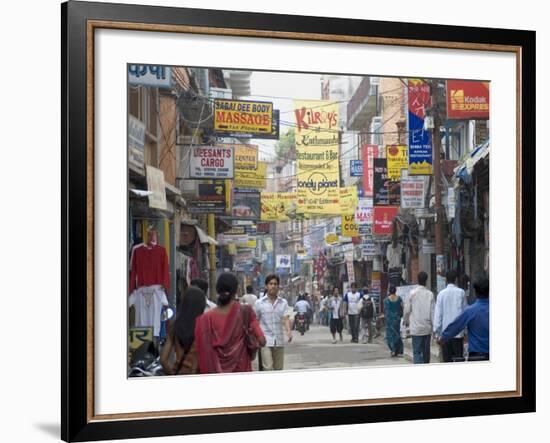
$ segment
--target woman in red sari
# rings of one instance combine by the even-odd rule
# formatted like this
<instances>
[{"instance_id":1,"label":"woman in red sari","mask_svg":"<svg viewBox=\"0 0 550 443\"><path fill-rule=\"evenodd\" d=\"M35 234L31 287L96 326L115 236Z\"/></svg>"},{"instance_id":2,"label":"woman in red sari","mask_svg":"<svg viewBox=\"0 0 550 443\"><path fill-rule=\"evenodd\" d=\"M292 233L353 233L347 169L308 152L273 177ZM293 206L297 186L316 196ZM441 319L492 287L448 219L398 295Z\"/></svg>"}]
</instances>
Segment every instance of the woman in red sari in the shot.
<instances>
[{"instance_id":1,"label":"woman in red sari","mask_svg":"<svg viewBox=\"0 0 550 443\"><path fill-rule=\"evenodd\" d=\"M223 273L218 278L216 288L218 295L218 306L199 317L196 322L195 331L195 340L198 357L198 365L199 373L214 373L247 372L252 370L250 358L245 339L243 310L248 309L249 330L257 337L260 346L265 346L265 338L257 320L253 309L248 305L241 305L235 298L238 286L238 279L232 273Z\"/></svg>"}]
</instances>

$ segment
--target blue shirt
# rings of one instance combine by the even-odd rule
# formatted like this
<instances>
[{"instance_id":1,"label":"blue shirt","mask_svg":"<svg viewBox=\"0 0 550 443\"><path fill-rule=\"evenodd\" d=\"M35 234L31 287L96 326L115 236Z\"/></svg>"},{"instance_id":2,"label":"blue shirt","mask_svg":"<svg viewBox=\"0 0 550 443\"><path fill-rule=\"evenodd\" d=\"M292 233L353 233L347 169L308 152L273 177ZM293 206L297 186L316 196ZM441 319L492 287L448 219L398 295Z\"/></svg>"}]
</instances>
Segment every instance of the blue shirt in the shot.
<instances>
[{"instance_id":1,"label":"blue shirt","mask_svg":"<svg viewBox=\"0 0 550 443\"><path fill-rule=\"evenodd\" d=\"M455 336L466 327L468 328L468 351L489 354L489 298L478 298L475 303L466 308L463 313L459 315L456 319L447 326L441 336L442 339L446 341Z\"/></svg>"}]
</instances>

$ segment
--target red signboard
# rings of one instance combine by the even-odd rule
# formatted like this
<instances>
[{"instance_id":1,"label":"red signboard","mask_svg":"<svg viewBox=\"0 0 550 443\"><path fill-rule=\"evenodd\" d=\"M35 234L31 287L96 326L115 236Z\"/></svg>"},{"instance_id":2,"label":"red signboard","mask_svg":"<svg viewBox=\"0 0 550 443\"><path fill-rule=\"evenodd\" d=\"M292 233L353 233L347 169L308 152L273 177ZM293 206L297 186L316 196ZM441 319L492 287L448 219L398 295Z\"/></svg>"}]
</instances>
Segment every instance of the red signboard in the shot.
<instances>
[{"instance_id":1,"label":"red signboard","mask_svg":"<svg viewBox=\"0 0 550 443\"><path fill-rule=\"evenodd\" d=\"M447 119L489 119L489 82L462 81L458 80L447 80L446 85L447 109Z\"/></svg>"},{"instance_id":2,"label":"red signboard","mask_svg":"<svg viewBox=\"0 0 550 443\"><path fill-rule=\"evenodd\" d=\"M392 222L395 217L398 213L399 207L395 206L374 206L374 216L373 233L376 235L387 235L392 234Z\"/></svg>"},{"instance_id":3,"label":"red signboard","mask_svg":"<svg viewBox=\"0 0 550 443\"><path fill-rule=\"evenodd\" d=\"M373 159L377 157L379 153L377 145L366 144L361 146L361 157L363 161L363 197L373 197Z\"/></svg>"}]
</instances>

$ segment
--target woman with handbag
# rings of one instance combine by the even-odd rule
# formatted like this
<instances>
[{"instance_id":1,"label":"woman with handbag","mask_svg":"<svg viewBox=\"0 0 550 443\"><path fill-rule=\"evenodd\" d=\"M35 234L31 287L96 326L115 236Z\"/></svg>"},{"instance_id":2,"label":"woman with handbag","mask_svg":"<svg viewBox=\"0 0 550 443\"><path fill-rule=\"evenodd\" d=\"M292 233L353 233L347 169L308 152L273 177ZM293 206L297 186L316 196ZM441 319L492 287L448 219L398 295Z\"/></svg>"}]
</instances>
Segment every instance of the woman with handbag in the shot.
<instances>
[{"instance_id":1,"label":"woman with handbag","mask_svg":"<svg viewBox=\"0 0 550 443\"><path fill-rule=\"evenodd\" d=\"M198 358L198 368L200 373L248 372L252 370L251 361L260 347L265 345L265 338L251 306L247 305L241 305L235 298L238 286L238 279L232 273L224 273L219 276L216 285L216 290L218 294L218 306L198 318L195 327L195 336Z\"/></svg>"},{"instance_id":2,"label":"woman with handbag","mask_svg":"<svg viewBox=\"0 0 550 443\"><path fill-rule=\"evenodd\" d=\"M195 374L198 370L198 363L195 342L195 335L194 333L196 320L204 311L206 304L205 294L200 288L191 286L184 293L180 299L175 320L172 324L165 344L162 349L160 360L166 374L170 375L179 374ZM171 356L175 349L175 362L171 363Z\"/></svg>"}]
</instances>

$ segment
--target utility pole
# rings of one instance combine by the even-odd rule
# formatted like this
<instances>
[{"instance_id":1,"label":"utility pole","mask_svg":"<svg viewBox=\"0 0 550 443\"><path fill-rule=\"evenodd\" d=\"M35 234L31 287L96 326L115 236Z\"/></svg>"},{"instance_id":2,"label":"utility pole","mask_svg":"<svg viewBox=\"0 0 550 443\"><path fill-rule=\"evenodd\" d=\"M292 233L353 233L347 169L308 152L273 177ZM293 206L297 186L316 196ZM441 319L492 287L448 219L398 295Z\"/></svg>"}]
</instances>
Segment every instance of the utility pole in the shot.
<instances>
[{"instance_id":1,"label":"utility pole","mask_svg":"<svg viewBox=\"0 0 550 443\"><path fill-rule=\"evenodd\" d=\"M443 240L443 235L444 209L442 205L441 194L441 140L440 131L441 119L438 106L439 100L439 90L437 84L437 80L429 80L431 100L431 116L433 120L426 125L431 127L432 131L433 159L434 190L435 196L435 210L436 214L435 225L435 242L436 264L436 271L439 276L443 277L446 267ZM440 277L437 281L441 281Z\"/></svg>"}]
</instances>

